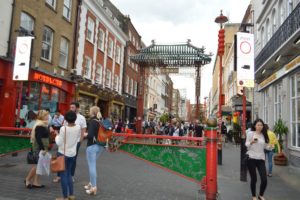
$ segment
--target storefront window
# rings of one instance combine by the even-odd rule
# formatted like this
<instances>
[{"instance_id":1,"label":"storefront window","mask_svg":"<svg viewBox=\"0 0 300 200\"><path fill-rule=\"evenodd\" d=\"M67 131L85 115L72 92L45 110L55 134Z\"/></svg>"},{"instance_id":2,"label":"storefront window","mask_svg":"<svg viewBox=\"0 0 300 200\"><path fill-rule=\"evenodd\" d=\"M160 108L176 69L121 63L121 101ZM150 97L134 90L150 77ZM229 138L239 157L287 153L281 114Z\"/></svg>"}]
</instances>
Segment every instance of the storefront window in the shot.
<instances>
[{"instance_id":1,"label":"storefront window","mask_svg":"<svg viewBox=\"0 0 300 200\"><path fill-rule=\"evenodd\" d=\"M89 111L90 107L94 106L95 104L95 98L93 97L88 96L84 95L80 95L78 98L78 101L80 106L80 110L81 114L85 116L89 116Z\"/></svg>"},{"instance_id":2,"label":"storefront window","mask_svg":"<svg viewBox=\"0 0 300 200\"><path fill-rule=\"evenodd\" d=\"M291 122L290 126L291 134L291 146L299 148L300 146L300 73L298 73L290 78L290 95L291 93L290 100L290 110L294 111L296 112L289 112L291 113L290 116Z\"/></svg>"},{"instance_id":3,"label":"storefront window","mask_svg":"<svg viewBox=\"0 0 300 200\"><path fill-rule=\"evenodd\" d=\"M37 114L38 110L43 109L47 109L47 107L50 111L51 116L52 115L57 111L58 107L58 103L66 103L67 98L67 93L64 91L60 89L53 86L37 82L25 82L23 83L22 94L20 112L20 117L21 121L25 121L22 126L31 128L33 128L29 126L33 123L26 119L29 117L28 113L32 113ZM16 114L18 110L18 107L16 107ZM15 105L18 105L18 100L17 98L17 104Z\"/></svg>"},{"instance_id":4,"label":"storefront window","mask_svg":"<svg viewBox=\"0 0 300 200\"><path fill-rule=\"evenodd\" d=\"M30 85L29 92L30 92L29 96L28 105L28 110L38 111L39 107L40 91L40 84L36 82L31 82Z\"/></svg>"}]
</instances>

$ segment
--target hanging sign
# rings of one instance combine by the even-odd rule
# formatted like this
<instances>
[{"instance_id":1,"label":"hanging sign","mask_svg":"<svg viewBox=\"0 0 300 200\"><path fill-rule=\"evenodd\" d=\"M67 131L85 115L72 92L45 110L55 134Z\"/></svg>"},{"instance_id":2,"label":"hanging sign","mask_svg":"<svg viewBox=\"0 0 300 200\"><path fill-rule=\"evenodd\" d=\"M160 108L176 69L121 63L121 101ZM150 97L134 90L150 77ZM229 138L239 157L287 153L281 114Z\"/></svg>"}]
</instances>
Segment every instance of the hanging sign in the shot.
<instances>
[{"instance_id":1,"label":"hanging sign","mask_svg":"<svg viewBox=\"0 0 300 200\"><path fill-rule=\"evenodd\" d=\"M238 86L247 87L254 87L254 38L253 34L247 33L238 32L237 35L237 43L236 48L237 56L237 84Z\"/></svg>"},{"instance_id":2,"label":"hanging sign","mask_svg":"<svg viewBox=\"0 0 300 200\"><path fill-rule=\"evenodd\" d=\"M33 37L29 36L24 36L26 37L17 37L16 48L14 64L13 76L13 80L18 81L24 81L28 80L29 69L30 61L31 49L31 45Z\"/></svg>"}]
</instances>

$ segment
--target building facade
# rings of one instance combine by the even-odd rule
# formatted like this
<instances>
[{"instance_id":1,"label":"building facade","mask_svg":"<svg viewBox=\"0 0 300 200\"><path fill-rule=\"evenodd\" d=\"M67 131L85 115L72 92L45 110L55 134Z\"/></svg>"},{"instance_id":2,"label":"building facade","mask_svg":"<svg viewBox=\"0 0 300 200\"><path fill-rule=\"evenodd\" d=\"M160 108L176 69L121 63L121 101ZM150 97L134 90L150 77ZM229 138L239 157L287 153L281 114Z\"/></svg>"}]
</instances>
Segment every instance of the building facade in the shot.
<instances>
[{"instance_id":1,"label":"building facade","mask_svg":"<svg viewBox=\"0 0 300 200\"><path fill-rule=\"evenodd\" d=\"M124 65L124 48L126 44L127 38L126 34L122 31L119 20L113 15L111 10L106 6L102 0L96 1L82 1L80 12L78 30L78 41L76 61L76 67L74 71L74 78L78 84L77 93L77 100L80 104L83 115L87 115L91 106L96 105L100 107L103 117L108 117L115 120L122 118L124 110L124 99L122 95L122 85Z\"/></svg>"},{"instance_id":2,"label":"building facade","mask_svg":"<svg viewBox=\"0 0 300 200\"><path fill-rule=\"evenodd\" d=\"M34 0L30 0L26 1L16 0L12 5L12 1L6 1L5 10L1 15L7 14L11 11L11 21L9 17L3 19L8 19L10 25L9 38L7 41L7 33L1 33L1 43L8 43L6 54L1 49L0 70L0 83L1 81L0 92L1 96L0 101L0 126L15 126L16 122L22 126L26 126L24 122L28 112L31 111L37 112L38 110L48 108L52 114L59 109L62 113L69 109L69 103L74 100L75 85L70 76L70 71L73 67L74 47L77 14L78 8L78 1L74 0L65 0L61 1L53 0L38 1ZM30 63L28 81L12 81L13 63L16 51L16 43L17 37L28 36L33 37L31 48ZM5 27L8 25L6 20Z\"/></svg>"},{"instance_id":3,"label":"building facade","mask_svg":"<svg viewBox=\"0 0 300 200\"><path fill-rule=\"evenodd\" d=\"M290 164L300 167L300 106L299 102L300 96L299 84L300 76L300 0L288 0L266 1L252 0L252 6L255 41L255 78L257 83L254 94L254 112L255 116L263 119L269 126L272 129L276 121L280 118L289 126L289 131L285 139L284 148L289 157Z\"/></svg>"}]
</instances>

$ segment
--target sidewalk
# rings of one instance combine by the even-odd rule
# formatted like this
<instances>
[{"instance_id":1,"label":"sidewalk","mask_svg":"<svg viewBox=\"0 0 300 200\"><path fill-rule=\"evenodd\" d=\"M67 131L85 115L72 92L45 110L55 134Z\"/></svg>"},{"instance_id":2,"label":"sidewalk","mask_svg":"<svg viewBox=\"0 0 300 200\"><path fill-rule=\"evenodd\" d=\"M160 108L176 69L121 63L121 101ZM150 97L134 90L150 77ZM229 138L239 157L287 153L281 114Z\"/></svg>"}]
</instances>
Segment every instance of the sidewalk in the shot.
<instances>
[{"instance_id":1,"label":"sidewalk","mask_svg":"<svg viewBox=\"0 0 300 200\"><path fill-rule=\"evenodd\" d=\"M180 177L176 175L151 165L145 162L120 152L110 153L105 151L97 161L98 181L98 192L96 196L90 196L86 194L83 186L88 182L88 176L87 165L85 155L86 144L81 145L76 174L75 179L74 189L76 200L154 200L194 200L198 199L198 192L199 186L195 183ZM40 189L26 189L23 182L25 177L31 166L26 163L26 152L22 152L16 157L7 156L0 158L0 200L53 200L57 197L62 196L60 184L51 182L54 177L53 173L49 177L43 176L41 182L46 185L46 188Z\"/></svg>"},{"instance_id":2,"label":"sidewalk","mask_svg":"<svg viewBox=\"0 0 300 200\"><path fill-rule=\"evenodd\" d=\"M248 173L247 182L240 182L240 146L236 146L227 142L223 148L223 165L218 165L218 184L220 196L222 200L244 200L251 199L250 182L250 177ZM292 200L299 199L300 195L300 170L292 167L288 166L283 167L274 165L273 170L273 177L268 177L268 185L266 190L265 195L266 200ZM258 174L257 192L259 192L260 179Z\"/></svg>"}]
</instances>

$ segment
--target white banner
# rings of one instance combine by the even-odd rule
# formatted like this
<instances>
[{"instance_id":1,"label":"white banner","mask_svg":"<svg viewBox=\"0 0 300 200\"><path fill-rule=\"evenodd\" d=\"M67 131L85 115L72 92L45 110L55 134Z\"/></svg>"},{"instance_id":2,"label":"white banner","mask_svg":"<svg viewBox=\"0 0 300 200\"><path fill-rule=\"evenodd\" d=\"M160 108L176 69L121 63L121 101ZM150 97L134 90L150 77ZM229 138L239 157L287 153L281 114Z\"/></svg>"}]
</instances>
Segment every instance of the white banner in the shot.
<instances>
[{"instance_id":1,"label":"white banner","mask_svg":"<svg viewBox=\"0 0 300 200\"><path fill-rule=\"evenodd\" d=\"M237 35L237 64L237 84L238 86L247 87L254 87L254 38L253 34L247 33L238 32Z\"/></svg>"},{"instance_id":2,"label":"white banner","mask_svg":"<svg viewBox=\"0 0 300 200\"><path fill-rule=\"evenodd\" d=\"M14 65L13 76L13 80L19 81L23 81L28 80L29 69L30 61L31 49L31 45L33 37L29 36L25 36L27 37L17 37L16 49L15 56Z\"/></svg>"}]
</instances>

